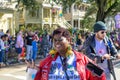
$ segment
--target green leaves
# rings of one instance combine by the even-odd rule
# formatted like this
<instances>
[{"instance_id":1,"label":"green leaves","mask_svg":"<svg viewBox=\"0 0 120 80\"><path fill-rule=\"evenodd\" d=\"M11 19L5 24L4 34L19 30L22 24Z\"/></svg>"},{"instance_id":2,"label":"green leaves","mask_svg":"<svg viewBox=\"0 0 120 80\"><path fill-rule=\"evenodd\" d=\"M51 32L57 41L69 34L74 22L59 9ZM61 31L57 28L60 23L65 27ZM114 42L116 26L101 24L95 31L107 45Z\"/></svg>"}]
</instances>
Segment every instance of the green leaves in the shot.
<instances>
[{"instance_id":1,"label":"green leaves","mask_svg":"<svg viewBox=\"0 0 120 80\"><path fill-rule=\"evenodd\" d=\"M119 7L120 7L119 3L120 5L120 0L88 0L88 1L91 5L87 12L86 17L88 17L92 15L92 14L96 15L96 21L102 20L103 22L104 20L107 16L112 16L116 14L116 13L120 11Z\"/></svg>"},{"instance_id":2,"label":"green leaves","mask_svg":"<svg viewBox=\"0 0 120 80\"><path fill-rule=\"evenodd\" d=\"M39 5L37 1L35 0L19 0L17 1L19 6L22 5L26 7L26 9L32 8L37 9L35 8L39 8Z\"/></svg>"}]
</instances>

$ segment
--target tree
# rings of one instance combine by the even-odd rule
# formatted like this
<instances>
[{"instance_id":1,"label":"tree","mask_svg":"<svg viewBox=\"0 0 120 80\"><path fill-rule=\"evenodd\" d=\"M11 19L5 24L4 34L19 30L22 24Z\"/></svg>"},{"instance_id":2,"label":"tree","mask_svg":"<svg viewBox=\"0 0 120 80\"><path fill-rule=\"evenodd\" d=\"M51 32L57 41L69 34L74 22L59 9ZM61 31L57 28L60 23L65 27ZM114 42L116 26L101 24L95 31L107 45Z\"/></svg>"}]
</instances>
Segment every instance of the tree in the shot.
<instances>
[{"instance_id":1,"label":"tree","mask_svg":"<svg viewBox=\"0 0 120 80\"><path fill-rule=\"evenodd\" d=\"M119 3L120 5L120 0L88 0L88 3L92 4L91 5L88 10L86 14L86 17L91 16L93 13L96 17L96 21L104 21L104 19L108 16L114 15L118 12L120 11L119 7L120 7Z\"/></svg>"},{"instance_id":2,"label":"tree","mask_svg":"<svg viewBox=\"0 0 120 80\"><path fill-rule=\"evenodd\" d=\"M32 16L34 15L36 10L39 9L39 3L35 0L17 0L17 2L16 9L17 7L19 12L19 10L23 10L23 8L26 8L26 10L29 10Z\"/></svg>"},{"instance_id":3,"label":"tree","mask_svg":"<svg viewBox=\"0 0 120 80\"><path fill-rule=\"evenodd\" d=\"M38 8L38 2L35 0L17 0L17 4L18 2L17 6L20 6L21 4L25 7L27 8L25 9L34 8Z\"/></svg>"},{"instance_id":4,"label":"tree","mask_svg":"<svg viewBox=\"0 0 120 80\"><path fill-rule=\"evenodd\" d=\"M93 28L92 27L95 21L95 19L90 17L88 17L82 20L81 21L81 28L84 29L89 29L87 30L92 31Z\"/></svg>"},{"instance_id":5,"label":"tree","mask_svg":"<svg viewBox=\"0 0 120 80\"><path fill-rule=\"evenodd\" d=\"M66 11L66 7L67 8L71 9L72 4L75 3L79 5L82 1L83 3L83 0L57 0L60 1L56 3L62 3L63 8L63 12ZM55 2L57 1L55 0L54 0Z\"/></svg>"}]
</instances>

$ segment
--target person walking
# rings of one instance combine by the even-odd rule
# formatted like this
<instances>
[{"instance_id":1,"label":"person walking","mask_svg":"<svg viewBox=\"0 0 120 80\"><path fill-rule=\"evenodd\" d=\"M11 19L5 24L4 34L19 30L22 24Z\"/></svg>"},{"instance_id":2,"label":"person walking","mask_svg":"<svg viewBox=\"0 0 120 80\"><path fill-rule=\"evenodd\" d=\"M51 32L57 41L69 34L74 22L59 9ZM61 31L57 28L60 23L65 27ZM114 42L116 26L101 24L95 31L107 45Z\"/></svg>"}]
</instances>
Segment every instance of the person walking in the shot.
<instances>
[{"instance_id":1,"label":"person walking","mask_svg":"<svg viewBox=\"0 0 120 80\"><path fill-rule=\"evenodd\" d=\"M21 31L19 31L18 35L17 33L16 45L15 43L16 50L18 54L18 62L22 63L21 62L21 57L22 49L24 45L23 35Z\"/></svg>"},{"instance_id":2,"label":"person walking","mask_svg":"<svg viewBox=\"0 0 120 80\"><path fill-rule=\"evenodd\" d=\"M87 62L91 62L91 61L88 57L83 54L72 49L71 42L71 37L70 33L67 29L63 28L57 28L57 29L53 31L53 48L54 49L50 50L49 54L46 58L41 61L40 60L40 64L39 67L35 66L33 66L29 63L28 62L29 67L33 68L39 71L37 73L34 80L106 80L104 73L99 77L93 74L92 73L92 72L87 69L86 66L89 63Z\"/></svg>"},{"instance_id":3,"label":"person walking","mask_svg":"<svg viewBox=\"0 0 120 80\"><path fill-rule=\"evenodd\" d=\"M106 36L107 29L105 23L101 21L99 21L95 23L93 27L94 29L94 34L88 37L84 44L85 55L86 54L90 59L94 60L94 62L96 62L99 66L103 68L105 72L107 80L111 80L110 77L110 70L111 72L110 67L111 65L109 64L111 56L118 56L116 57L120 58L120 55L117 54L117 51L114 45L113 46L113 42Z\"/></svg>"}]
</instances>

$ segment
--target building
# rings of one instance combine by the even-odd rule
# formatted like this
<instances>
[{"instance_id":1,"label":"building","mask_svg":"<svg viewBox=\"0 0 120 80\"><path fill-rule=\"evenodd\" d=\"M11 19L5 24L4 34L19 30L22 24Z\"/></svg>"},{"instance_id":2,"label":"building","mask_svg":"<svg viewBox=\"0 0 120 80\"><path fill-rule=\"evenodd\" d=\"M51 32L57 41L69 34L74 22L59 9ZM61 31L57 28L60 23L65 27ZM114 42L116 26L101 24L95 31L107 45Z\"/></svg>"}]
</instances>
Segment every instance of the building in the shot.
<instances>
[{"instance_id":1,"label":"building","mask_svg":"<svg viewBox=\"0 0 120 80\"><path fill-rule=\"evenodd\" d=\"M16 0L4 0L0 2L2 3L0 4L4 4L0 6L0 29L4 29L4 32L6 32L6 30L10 29L12 35L13 34L14 36L15 32L16 31L17 31L24 28L24 29L29 30L29 29L32 30L30 29L34 30L33 29L37 30L42 29L48 29L46 30L51 31L59 25L66 28L71 27L71 26L65 19L62 15L62 7L60 4L56 4L54 1L48 0L35 0L38 2L39 6L40 7L34 10L30 8L28 9L26 9L22 3L17 6L16 8L17 3L12 3Z\"/></svg>"},{"instance_id":2,"label":"building","mask_svg":"<svg viewBox=\"0 0 120 80\"><path fill-rule=\"evenodd\" d=\"M11 34L14 34L15 32L15 25L14 21L15 21L14 13L15 9L14 11L15 7L15 4L12 4L10 0L0 0L0 29L3 29L4 33L5 32L9 29Z\"/></svg>"},{"instance_id":3,"label":"building","mask_svg":"<svg viewBox=\"0 0 120 80\"><path fill-rule=\"evenodd\" d=\"M23 14L20 13L21 16L20 19L21 17L20 21L21 23L20 24L21 26L26 25L24 26L28 28L31 27L35 27L39 28L46 29L49 31L53 30L55 28L59 25L64 26L62 27L66 27L63 22L65 22L65 18L64 20L62 15L61 17L61 12L62 8L60 4L56 4L55 2L48 0L40 0L42 1L37 0L39 4L39 9L33 11L35 12L32 14L30 13L33 13L29 11L31 10L26 10L24 7L23 12Z\"/></svg>"},{"instance_id":4,"label":"building","mask_svg":"<svg viewBox=\"0 0 120 80\"><path fill-rule=\"evenodd\" d=\"M83 2L84 3L82 3L79 5L78 5L75 3L73 3L71 7L70 6L70 10L69 8L66 9L66 13L64 15L65 18L72 26L73 27L77 29L80 29L81 27L80 22L81 24L81 19L82 21L84 17L87 9L89 6L89 4L87 4Z\"/></svg>"}]
</instances>

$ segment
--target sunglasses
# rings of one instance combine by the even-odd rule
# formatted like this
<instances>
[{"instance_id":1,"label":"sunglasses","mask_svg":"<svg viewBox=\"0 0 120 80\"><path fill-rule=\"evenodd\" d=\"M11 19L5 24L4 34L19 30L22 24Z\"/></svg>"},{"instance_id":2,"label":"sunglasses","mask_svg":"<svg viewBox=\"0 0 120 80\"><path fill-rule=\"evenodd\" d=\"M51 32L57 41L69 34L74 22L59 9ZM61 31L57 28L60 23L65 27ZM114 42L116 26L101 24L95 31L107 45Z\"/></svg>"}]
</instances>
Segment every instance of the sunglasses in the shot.
<instances>
[{"instance_id":1,"label":"sunglasses","mask_svg":"<svg viewBox=\"0 0 120 80\"><path fill-rule=\"evenodd\" d=\"M106 31L102 31L101 34L108 33Z\"/></svg>"}]
</instances>

